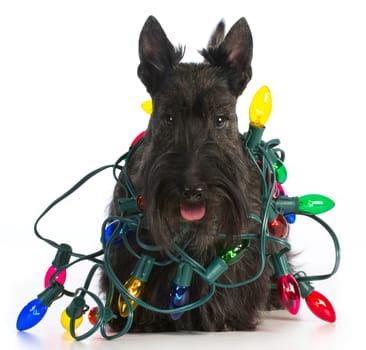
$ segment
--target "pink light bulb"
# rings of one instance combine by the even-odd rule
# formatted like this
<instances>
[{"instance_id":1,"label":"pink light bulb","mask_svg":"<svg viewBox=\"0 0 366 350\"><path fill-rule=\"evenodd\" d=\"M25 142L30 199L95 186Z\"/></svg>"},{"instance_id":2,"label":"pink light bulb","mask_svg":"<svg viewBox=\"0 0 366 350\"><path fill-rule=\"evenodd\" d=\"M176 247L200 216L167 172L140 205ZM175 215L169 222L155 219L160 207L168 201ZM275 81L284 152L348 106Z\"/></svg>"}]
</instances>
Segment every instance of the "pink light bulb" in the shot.
<instances>
[{"instance_id":1,"label":"pink light bulb","mask_svg":"<svg viewBox=\"0 0 366 350\"><path fill-rule=\"evenodd\" d=\"M45 276L44 283L45 288L49 287L51 281L51 277L56 273L57 269L55 266L51 265L47 271ZM66 270L61 270L55 275L54 280L62 285L64 285L66 278L66 274L67 276Z\"/></svg>"},{"instance_id":2,"label":"pink light bulb","mask_svg":"<svg viewBox=\"0 0 366 350\"><path fill-rule=\"evenodd\" d=\"M277 286L278 296L281 304L286 310L295 315L299 311L300 305L300 289L296 280L292 274L282 275L282 276L278 277L277 282Z\"/></svg>"},{"instance_id":3,"label":"pink light bulb","mask_svg":"<svg viewBox=\"0 0 366 350\"><path fill-rule=\"evenodd\" d=\"M45 276L44 283L45 289L50 285L52 280L53 275L53 281L55 281L62 285L64 285L66 278L66 265L69 263L72 252L71 247L67 244L60 244L57 251L56 255L51 265L47 271Z\"/></svg>"}]
</instances>

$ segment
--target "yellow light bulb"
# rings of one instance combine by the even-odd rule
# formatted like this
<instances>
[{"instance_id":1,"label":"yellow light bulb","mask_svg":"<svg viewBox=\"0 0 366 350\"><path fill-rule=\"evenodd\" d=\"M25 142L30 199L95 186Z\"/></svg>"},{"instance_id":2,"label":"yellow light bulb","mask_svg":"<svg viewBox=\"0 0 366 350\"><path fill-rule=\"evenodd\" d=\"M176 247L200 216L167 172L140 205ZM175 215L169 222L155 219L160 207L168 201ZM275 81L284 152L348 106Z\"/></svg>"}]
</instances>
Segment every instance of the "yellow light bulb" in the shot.
<instances>
[{"instance_id":1,"label":"yellow light bulb","mask_svg":"<svg viewBox=\"0 0 366 350\"><path fill-rule=\"evenodd\" d=\"M148 100L144 102L143 102L141 106L144 111L148 114L151 115L153 110L152 101L153 100Z\"/></svg>"},{"instance_id":2,"label":"yellow light bulb","mask_svg":"<svg viewBox=\"0 0 366 350\"><path fill-rule=\"evenodd\" d=\"M272 108L272 97L269 89L267 86L263 86L254 94L250 107L249 112L250 120L250 124L255 127L262 128L264 127L270 115Z\"/></svg>"},{"instance_id":3,"label":"yellow light bulb","mask_svg":"<svg viewBox=\"0 0 366 350\"><path fill-rule=\"evenodd\" d=\"M62 312L61 317L61 323L63 327L66 331L70 331L71 327L70 328L71 322L71 318L68 314L66 309ZM83 318L82 314L80 317L76 318L75 317L74 327L75 329L79 327L81 325Z\"/></svg>"},{"instance_id":4,"label":"yellow light bulb","mask_svg":"<svg viewBox=\"0 0 366 350\"><path fill-rule=\"evenodd\" d=\"M131 295L137 298L139 298L141 295L143 291L144 287L144 283L140 280L133 277L129 278L124 285L125 287ZM123 298L120 294L119 296L118 301L118 306L120 313L121 317L128 317L128 309L126 304ZM136 309L138 305L132 300L130 300L133 310L135 310Z\"/></svg>"}]
</instances>

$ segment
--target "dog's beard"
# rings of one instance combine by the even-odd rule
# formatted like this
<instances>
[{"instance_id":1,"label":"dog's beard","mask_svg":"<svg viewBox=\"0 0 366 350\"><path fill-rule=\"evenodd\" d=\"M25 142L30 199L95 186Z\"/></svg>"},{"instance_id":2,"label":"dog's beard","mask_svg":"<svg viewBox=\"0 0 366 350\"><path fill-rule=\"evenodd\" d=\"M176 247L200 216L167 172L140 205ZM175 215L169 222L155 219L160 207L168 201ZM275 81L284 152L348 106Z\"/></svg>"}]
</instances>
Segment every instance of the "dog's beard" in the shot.
<instances>
[{"instance_id":1,"label":"dog's beard","mask_svg":"<svg viewBox=\"0 0 366 350\"><path fill-rule=\"evenodd\" d=\"M211 157L201 158L199 162L200 172L200 180L205 184L205 193L202 200L188 208L182 209L185 204L182 200L181 191L184 181L181 175L185 173L182 167L181 157L174 153L166 153L150 164L144 184L145 212L148 227L155 244L166 250L173 251L175 244L182 247L188 240L191 248L198 251L206 251L207 247L219 244L228 245L233 241L238 240L241 233L247 232L250 226L249 213L253 211L250 199L246 194L253 189L249 187L250 178L246 179L243 173L244 165L239 161L232 161L229 169L220 167L222 160Z\"/></svg>"}]
</instances>

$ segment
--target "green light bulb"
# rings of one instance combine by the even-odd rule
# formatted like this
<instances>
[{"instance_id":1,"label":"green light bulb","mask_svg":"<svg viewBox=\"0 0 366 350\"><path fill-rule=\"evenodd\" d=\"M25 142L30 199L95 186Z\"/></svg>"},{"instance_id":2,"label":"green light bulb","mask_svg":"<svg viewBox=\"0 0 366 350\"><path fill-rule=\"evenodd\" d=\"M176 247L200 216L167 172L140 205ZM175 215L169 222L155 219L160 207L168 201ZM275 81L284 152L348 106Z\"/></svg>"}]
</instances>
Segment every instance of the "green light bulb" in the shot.
<instances>
[{"instance_id":1,"label":"green light bulb","mask_svg":"<svg viewBox=\"0 0 366 350\"><path fill-rule=\"evenodd\" d=\"M221 257L228 265L232 265L237 262L242 258L246 251L249 246L250 242L249 240L242 240L242 242L241 242L232 249L227 250L222 252Z\"/></svg>"},{"instance_id":2,"label":"green light bulb","mask_svg":"<svg viewBox=\"0 0 366 350\"><path fill-rule=\"evenodd\" d=\"M333 200L325 196L317 194L308 194L298 197L289 197L281 196L274 202L277 210L280 212L284 212L285 211L293 213L305 213L314 215L323 213L333 208L335 204Z\"/></svg>"},{"instance_id":3,"label":"green light bulb","mask_svg":"<svg viewBox=\"0 0 366 350\"><path fill-rule=\"evenodd\" d=\"M322 195L316 194L310 194L299 197L299 203L298 205L299 211L312 214L320 214L325 212L333 208L335 204L334 201L327 197Z\"/></svg>"},{"instance_id":4,"label":"green light bulb","mask_svg":"<svg viewBox=\"0 0 366 350\"><path fill-rule=\"evenodd\" d=\"M273 164L274 170L275 168L277 182L278 182L281 184L285 182L287 178L287 171L283 163L279 159Z\"/></svg>"}]
</instances>

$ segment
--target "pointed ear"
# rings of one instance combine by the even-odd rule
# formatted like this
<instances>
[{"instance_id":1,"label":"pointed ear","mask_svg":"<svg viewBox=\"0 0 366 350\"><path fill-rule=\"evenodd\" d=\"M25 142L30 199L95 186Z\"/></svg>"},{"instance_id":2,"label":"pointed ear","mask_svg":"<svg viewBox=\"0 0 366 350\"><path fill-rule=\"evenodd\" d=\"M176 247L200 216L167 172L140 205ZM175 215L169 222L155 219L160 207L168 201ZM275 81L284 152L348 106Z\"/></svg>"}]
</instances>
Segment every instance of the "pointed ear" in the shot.
<instances>
[{"instance_id":1,"label":"pointed ear","mask_svg":"<svg viewBox=\"0 0 366 350\"><path fill-rule=\"evenodd\" d=\"M180 47L176 48L171 44L160 24L155 17L151 16L146 20L141 32L139 42L139 50L140 64L138 67L138 76L146 87L151 96L157 91L162 84L167 71L179 63L183 56L184 50Z\"/></svg>"},{"instance_id":2,"label":"pointed ear","mask_svg":"<svg viewBox=\"0 0 366 350\"><path fill-rule=\"evenodd\" d=\"M225 37L225 24L224 20L221 20L216 27L211 36L207 46L209 48L217 48L223 41Z\"/></svg>"},{"instance_id":3,"label":"pointed ear","mask_svg":"<svg viewBox=\"0 0 366 350\"><path fill-rule=\"evenodd\" d=\"M229 83L233 92L237 97L241 94L250 80L252 75L251 62L252 61L253 45L252 35L248 24L245 18L241 18L235 23L221 43L216 47L210 44L217 35L215 33L217 33L221 22L219 24L210 41L208 49L204 49L200 52L206 60L212 65L222 67L228 70Z\"/></svg>"}]
</instances>

